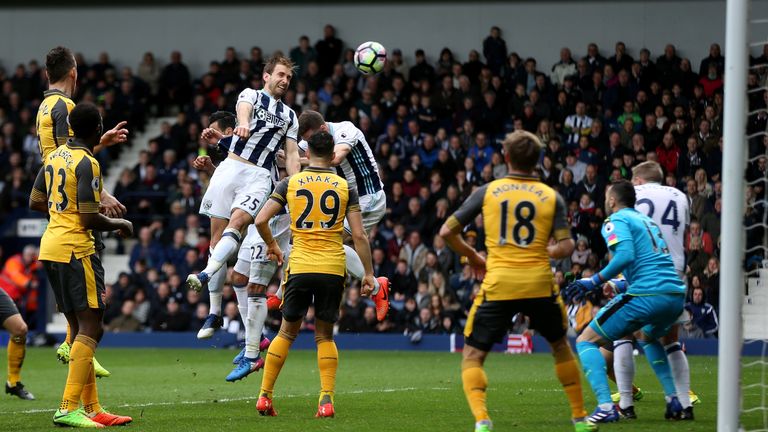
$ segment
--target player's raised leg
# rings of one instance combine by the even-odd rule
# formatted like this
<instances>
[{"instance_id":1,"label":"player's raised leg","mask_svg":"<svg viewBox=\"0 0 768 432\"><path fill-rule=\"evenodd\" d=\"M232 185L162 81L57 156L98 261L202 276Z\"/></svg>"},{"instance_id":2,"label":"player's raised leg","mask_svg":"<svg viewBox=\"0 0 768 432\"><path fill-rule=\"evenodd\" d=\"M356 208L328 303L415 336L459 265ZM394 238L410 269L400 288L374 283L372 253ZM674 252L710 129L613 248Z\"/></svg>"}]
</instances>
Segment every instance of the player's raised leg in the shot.
<instances>
[{"instance_id":1,"label":"player's raised leg","mask_svg":"<svg viewBox=\"0 0 768 432\"><path fill-rule=\"evenodd\" d=\"M384 321L389 310L389 280L385 277L376 277L374 288L369 297L374 301L378 321ZM348 273L354 278L361 281L365 274L362 261L356 251L348 245L344 245L344 250L346 257L346 268Z\"/></svg>"},{"instance_id":2,"label":"player's raised leg","mask_svg":"<svg viewBox=\"0 0 768 432\"><path fill-rule=\"evenodd\" d=\"M21 371L25 356L26 340L28 328L18 311L11 298L0 288L0 321L4 329L9 332L9 340L7 348L7 378L5 388L5 393L26 400L35 400L33 394L26 390L21 381Z\"/></svg>"},{"instance_id":3,"label":"player's raised leg","mask_svg":"<svg viewBox=\"0 0 768 432\"><path fill-rule=\"evenodd\" d=\"M223 286L226 280L226 267L223 271L219 271L213 274L207 275L202 273L197 275L188 275L187 282L190 288L200 291L204 283L208 283L209 299L210 305L209 314L198 333L197 339L208 339L223 325L222 314L222 292ZM209 254L209 263L216 245L221 242L224 231L229 223L228 219L211 215L211 248Z\"/></svg>"}]
</instances>

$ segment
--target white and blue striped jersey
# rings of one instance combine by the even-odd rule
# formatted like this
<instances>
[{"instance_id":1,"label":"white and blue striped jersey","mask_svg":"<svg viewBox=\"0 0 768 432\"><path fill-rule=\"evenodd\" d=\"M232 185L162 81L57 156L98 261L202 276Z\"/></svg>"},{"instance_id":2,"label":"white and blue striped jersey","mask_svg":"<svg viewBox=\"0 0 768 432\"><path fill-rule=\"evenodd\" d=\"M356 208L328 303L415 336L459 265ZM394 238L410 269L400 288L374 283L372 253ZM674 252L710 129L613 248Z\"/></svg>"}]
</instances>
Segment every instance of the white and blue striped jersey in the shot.
<instances>
[{"instance_id":1,"label":"white and blue striped jersey","mask_svg":"<svg viewBox=\"0 0 768 432\"><path fill-rule=\"evenodd\" d=\"M647 183L635 186L636 198L635 209L651 218L658 226L665 241L677 271L684 274L686 263L684 245L686 227L690 224L689 198L678 189L655 183Z\"/></svg>"},{"instance_id":2,"label":"white and blue striped jersey","mask_svg":"<svg viewBox=\"0 0 768 432\"><path fill-rule=\"evenodd\" d=\"M236 136L226 137L220 141L220 145L236 155L264 169L271 170L274 164L275 154L287 139L297 140L298 130L298 123L296 115L292 109L281 101L273 98L265 90L244 89L239 96L236 104L245 103L253 104L253 112L250 124L250 137L246 140Z\"/></svg>"},{"instance_id":3,"label":"white and blue striped jersey","mask_svg":"<svg viewBox=\"0 0 768 432\"><path fill-rule=\"evenodd\" d=\"M344 177L347 181L350 189L355 189L360 197L367 195L374 194L383 188L378 170L378 166L372 151L365 138L364 134L350 121L336 123L327 122L330 133L333 137L334 145L348 145L351 149L347 156L336 169L338 175ZM306 153L308 143L302 140L298 147Z\"/></svg>"}]
</instances>

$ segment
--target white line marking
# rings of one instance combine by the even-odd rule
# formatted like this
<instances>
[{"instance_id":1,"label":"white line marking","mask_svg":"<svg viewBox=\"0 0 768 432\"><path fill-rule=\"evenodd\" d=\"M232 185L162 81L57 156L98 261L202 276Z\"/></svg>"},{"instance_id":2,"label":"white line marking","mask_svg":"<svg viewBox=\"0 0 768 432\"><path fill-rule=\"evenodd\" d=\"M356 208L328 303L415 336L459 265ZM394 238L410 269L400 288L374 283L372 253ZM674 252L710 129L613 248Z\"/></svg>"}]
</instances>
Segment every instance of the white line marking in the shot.
<instances>
[{"instance_id":1,"label":"white line marking","mask_svg":"<svg viewBox=\"0 0 768 432\"><path fill-rule=\"evenodd\" d=\"M153 402L134 404L126 404L114 406L116 408L137 408L161 406L184 405L194 405L220 403L239 402L244 401L257 400L258 394L253 396L232 398L215 398L204 400ZM349 395L375 393L389 393L413 391L418 390L447 391L452 389L444 387L423 388L421 389L414 387L407 387L405 388L390 388L380 389L358 390L343 392L337 392L337 394ZM23 414L46 413L53 413L57 409L28 409L30 410L12 411L0 411L0 414ZM303 394L296 394L278 395L278 399L305 397L315 396L317 393L305 393Z\"/></svg>"}]
</instances>

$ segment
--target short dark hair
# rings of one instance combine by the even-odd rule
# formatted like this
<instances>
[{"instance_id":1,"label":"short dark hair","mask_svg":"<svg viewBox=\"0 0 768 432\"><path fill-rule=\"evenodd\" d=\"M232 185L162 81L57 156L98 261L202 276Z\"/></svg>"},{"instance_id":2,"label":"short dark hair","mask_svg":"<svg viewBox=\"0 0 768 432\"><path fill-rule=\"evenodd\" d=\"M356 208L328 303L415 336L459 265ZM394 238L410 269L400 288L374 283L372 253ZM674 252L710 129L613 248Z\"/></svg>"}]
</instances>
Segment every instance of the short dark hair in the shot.
<instances>
[{"instance_id":1,"label":"short dark hair","mask_svg":"<svg viewBox=\"0 0 768 432\"><path fill-rule=\"evenodd\" d=\"M235 128L236 124L236 118L234 114L230 112L226 111L217 111L210 115L209 120L210 124L218 123L220 129L225 130L228 128Z\"/></svg>"},{"instance_id":2,"label":"short dark hair","mask_svg":"<svg viewBox=\"0 0 768 432\"><path fill-rule=\"evenodd\" d=\"M508 134L503 142L503 146L507 160L512 168L526 172L532 172L539 160L543 147L538 137L528 132L514 133Z\"/></svg>"},{"instance_id":3,"label":"short dark hair","mask_svg":"<svg viewBox=\"0 0 768 432\"><path fill-rule=\"evenodd\" d=\"M46 57L46 64L45 64L48 77L50 83L55 83L61 81L76 65L72 51L66 47L58 46L49 51Z\"/></svg>"},{"instance_id":4,"label":"short dark hair","mask_svg":"<svg viewBox=\"0 0 768 432\"><path fill-rule=\"evenodd\" d=\"M610 187L610 194L622 205L629 208L634 208L636 201L636 195L634 187L631 182L624 180L620 180L613 183Z\"/></svg>"},{"instance_id":5,"label":"short dark hair","mask_svg":"<svg viewBox=\"0 0 768 432\"><path fill-rule=\"evenodd\" d=\"M69 113L68 120L69 124L73 131L76 138L87 139L92 137L100 132L99 128L102 122L101 116L97 106L89 102L81 102Z\"/></svg>"},{"instance_id":6,"label":"short dark hair","mask_svg":"<svg viewBox=\"0 0 768 432\"><path fill-rule=\"evenodd\" d=\"M333 157L333 152L334 146L333 137L328 132L320 131L311 136L308 141L309 148L312 155L316 157L325 158L329 159Z\"/></svg>"},{"instance_id":7,"label":"short dark hair","mask_svg":"<svg viewBox=\"0 0 768 432\"><path fill-rule=\"evenodd\" d=\"M299 122L298 136L301 137L309 131L317 131L325 122L324 118L319 112L311 110L304 110L299 116L298 120Z\"/></svg>"}]
</instances>

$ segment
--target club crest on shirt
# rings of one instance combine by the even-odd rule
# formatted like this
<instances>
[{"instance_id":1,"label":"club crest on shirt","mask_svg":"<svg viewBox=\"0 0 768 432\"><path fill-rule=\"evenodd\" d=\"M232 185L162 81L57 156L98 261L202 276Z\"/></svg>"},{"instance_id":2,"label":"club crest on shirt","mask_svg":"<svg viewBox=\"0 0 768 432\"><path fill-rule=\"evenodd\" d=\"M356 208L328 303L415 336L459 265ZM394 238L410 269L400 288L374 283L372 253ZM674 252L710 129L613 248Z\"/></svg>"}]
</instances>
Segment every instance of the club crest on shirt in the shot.
<instances>
[{"instance_id":1,"label":"club crest on shirt","mask_svg":"<svg viewBox=\"0 0 768 432\"><path fill-rule=\"evenodd\" d=\"M204 200L202 204L204 210L207 211L211 209L212 205L212 201L210 200Z\"/></svg>"}]
</instances>

